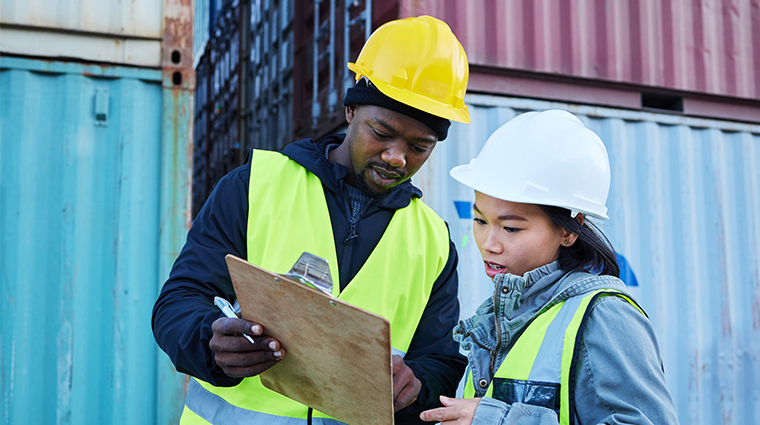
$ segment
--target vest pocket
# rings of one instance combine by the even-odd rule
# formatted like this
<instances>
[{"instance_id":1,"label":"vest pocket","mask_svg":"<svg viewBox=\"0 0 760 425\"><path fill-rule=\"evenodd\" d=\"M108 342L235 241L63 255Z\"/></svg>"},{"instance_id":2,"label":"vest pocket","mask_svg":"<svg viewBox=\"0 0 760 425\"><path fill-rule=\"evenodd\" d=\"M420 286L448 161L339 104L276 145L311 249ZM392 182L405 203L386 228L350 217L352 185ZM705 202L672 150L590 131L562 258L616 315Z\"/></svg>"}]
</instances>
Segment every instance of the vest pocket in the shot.
<instances>
[{"instance_id":1,"label":"vest pocket","mask_svg":"<svg viewBox=\"0 0 760 425\"><path fill-rule=\"evenodd\" d=\"M510 404L517 402L527 404L544 407L555 411L559 416L560 404L560 384L556 383L499 378L495 377L493 380L493 398L504 402Z\"/></svg>"}]
</instances>

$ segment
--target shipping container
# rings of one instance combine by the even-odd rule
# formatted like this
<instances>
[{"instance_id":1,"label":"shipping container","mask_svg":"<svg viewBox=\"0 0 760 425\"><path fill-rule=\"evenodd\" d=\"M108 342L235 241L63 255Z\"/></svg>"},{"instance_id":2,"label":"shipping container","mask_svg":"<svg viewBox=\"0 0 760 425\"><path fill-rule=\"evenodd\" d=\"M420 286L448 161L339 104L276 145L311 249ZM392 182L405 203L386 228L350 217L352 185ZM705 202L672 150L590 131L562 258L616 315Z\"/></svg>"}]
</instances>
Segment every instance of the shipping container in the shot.
<instances>
[{"instance_id":1,"label":"shipping container","mask_svg":"<svg viewBox=\"0 0 760 425\"><path fill-rule=\"evenodd\" d=\"M183 404L185 378L177 373L166 355L156 347L149 324L152 305L184 241L190 218L190 180L193 89L194 85L191 0L152 1L28 1L0 0L0 245L0 287L7 296L7 308L2 309L2 343L0 416L5 423L42 423L163 424L176 423Z\"/></svg>"},{"instance_id":2,"label":"shipping container","mask_svg":"<svg viewBox=\"0 0 760 425\"><path fill-rule=\"evenodd\" d=\"M238 0L225 3L218 12L217 25L213 27L213 33L206 46L205 51L196 65L196 79L200 82L196 85L195 124L193 166L192 209L194 218L218 180L241 163L243 148L241 141L241 130L245 125L245 108L241 108L244 95L243 78L245 66L244 57L245 48L241 43L245 29L246 12Z\"/></svg>"},{"instance_id":3,"label":"shipping container","mask_svg":"<svg viewBox=\"0 0 760 425\"><path fill-rule=\"evenodd\" d=\"M209 75L207 98L197 97L205 106L196 105L196 113L207 113L207 126L202 134L195 134L195 145L201 152L196 152L193 191L193 215L198 212L213 188L221 177L245 161L248 150L254 148L277 150L293 140L292 130L293 0L252 0L246 3L235 0L224 5L207 45L206 52L199 60L196 71L200 75Z\"/></svg>"},{"instance_id":4,"label":"shipping container","mask_svg":"<svg viewBox=\"0 0 760 425\"><path fill-rule=\"evenodd\" d=\"M241 49L240 44L244 11L237 0L227 4L221 11L220 22L215 31L210 50L211 86L209 99L212 109L209 118L209 143L207 147L207 170L210 181L214 183L241 163L241 150L240 129L243 125L240 106L242 93L241 86Z\"/></svg>"},{"instance_id":5,"label":"shipping container","mask_svg":"<svg viewBox=\"0 0 760 425\"><path fill-rule=\"evenodd\" d=\"M192 216L195 217L210 192L211 181L207 178L208 172L208 155L210 118L213 111L213 105L209 100L211 96L211 74L210 61L207 59L211 52L207 51L206 55L201 58L195 70L196 82L194 117L194 130L193 134L194 146L193 150L192 205Z\"/></svg>"},{"instance_id":6,"label":"shipping container","mask_svg":"<svg viewBox=\"0 0 760 425\"><path fill-rule=\"evenodd\" d=\"M680 424L760 424L760 279L760 125L517 98L482 95L466 95L472 120L470 124L453 123L447 140L439 144L413 181L425 193L422 199L450 224L451 235L459 253L461 317L470 317L481 302L492 295L493 284L485 274L482 260L472 235L472 204L475 192L452 179L448 173L453 166L470 163L494 130L514 116L533 110L564 109L575 114L605 142L610 158L612 181L608 203L609 221L597 221L629 266L631 274L624 279L653 322L664 362L667 383L676 403Z\"/></svg>"},{"instance_id":7,"label":"shipping container","mask_svg":"<svg viewBox=\"0 0 760 425\"><path fill-rule=\"evenodd\" d=\"M295 12L294 77L293 128L295 139L322 137L345 125L345 115L342 102L346 90L355 83L354 75L345 65L355 60L373 29L398 16L397 2L359 1L315 1L295 0L298 5Z\"/></svg>"},{"instance_id":8,"label":"shipping container","mask_svg":"<svg viewBox=\"0 0 760 425\"><path fill-rule=\"evenodd\" d=\"M205 52L212 28L213 16L211 5L211 0L195 0L194 9L193 38L193 68L196 69L199 65L200 60Z\"/></svg>"},{"instance_id":9,"label":"shipping container","mask_svg":"<svg viewBox=\"0 0 760 425\"><path fill-rule=\"evenodd\" d=\"M223 11L230 7L235 0L196 0L194 7L193 46L193 68L197 67L201 58L205 52L208 42L218 30L226 24L224 17Z\"/></svg>"},{"instance_id":10,"label":"shipping container","mask_svg":"<svg viewBox=\"0 0 760 425\"><path fill-rule=\"evenodd\" d=\"M152 67L161 67L161 44L164 33L163 19L164 12L162 3L150 0L118 1L74 0L0 0L0 52L35 57L74 58L90 61Z\"/></svg>"},{"instance_id":11,"label":"shipping container","mask_svg":"<svg viewBox=\"0 0 760 425\"><path fill-rule=\"evenodd\" d=\"M152 305L186 236L189 212L189 119L181 112L193 99L182 90L174 89L162 70L0 57L0 271L0 286L4 295L4 307L0 309L2 356L0 382L0 417L9 424L89 423L108 424L176 424L184 397L182 378L155 344L150 327Z\"/></svg>"},{"instance_id":12,"label":"shipping container","mask_svg":"<svg viewBox=\"0 0 760 425\"><path fill-rule=\"evenodd\" d=\"M692 1L582 0L553 1L549 0L526 1L478 0L464 2L453 0L399 0L399 17L430 15L446 21L462 43L469 58L471 77L469 91L621 107L629 109L664 109L690 115L760 122L760 16L756 1L696 0Z\"/></svg>"},{"instance_id":13,"label":"shipping container","mask_svg":"<svg viewBox=\"0 0 760 425\"><path fill-rule=\"evenodd\" d=\"M293 0L251 0L250 28L247 41L250 51L246 80L247 88L246 114L249 118L246 128L245 146L246 150L251 148L279 150L293 140L292 126L293 108L293 76L294 10Z\"/></svg>"},{"instance_id":14,"label":"shipping container","mask_svg":"<svg viewBox=\"0 0 760 425\"><path fill-rule=\"evenodd\" d=\"M162 3L150 0L114 1L84 0L28 0L24 1L10 0L0 0L0 8L2 12L2 23L18 26L75 31L85 33L98 33L151 38L160 40L163 36L162 19L164 15Z\"/></svg>"},{"instance_id":15,"label":"shipping container","mask_svg":"<svg viewBox=\"0 0 760 425\"><path fill-rule=\"evenodd\" d=\"M715 0L680 2L666 0L655 2L592 0L563 1L558 8L553 1L520 2L479 0L464 2L449 0L369 2L371 29L364 25L366 5L359 2L296 0L294 68L294 138L323 136L346 124L342 110L342 96L353 81L345 63L356 58L364 40L357 36L364 30L369 31L393 19L430 14L447 22L466 50L470 64L469 93L496 94L664 112L682 115L721 118L735 121L760 122L760 15L751 13L752 7L749 1L730 2Z\"/></svg>"}]
</instances>

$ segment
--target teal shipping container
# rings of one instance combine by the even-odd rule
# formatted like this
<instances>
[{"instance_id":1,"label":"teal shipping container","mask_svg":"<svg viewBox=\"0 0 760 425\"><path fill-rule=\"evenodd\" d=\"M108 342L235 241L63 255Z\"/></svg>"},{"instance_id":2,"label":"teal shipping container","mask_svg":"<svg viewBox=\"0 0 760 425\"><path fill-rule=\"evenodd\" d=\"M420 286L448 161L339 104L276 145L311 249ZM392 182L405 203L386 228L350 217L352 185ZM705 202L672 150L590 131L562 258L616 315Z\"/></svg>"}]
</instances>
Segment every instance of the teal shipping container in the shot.
<instances>
[{"instance_id":1,"label":"teal shipping container","mask_svg":"<svg viewBox=\"0 0 760 425\"><path fill-rule=\"evenodd\" d=\"M183 380L154 342L150 326L152 305L184 240L189 220L190 130L192 92L167 89L163 70L5 57L0 57L0 291L1 295L0 422L10 424L176 424L184 397Z\"/></svg>"}]
</instances>

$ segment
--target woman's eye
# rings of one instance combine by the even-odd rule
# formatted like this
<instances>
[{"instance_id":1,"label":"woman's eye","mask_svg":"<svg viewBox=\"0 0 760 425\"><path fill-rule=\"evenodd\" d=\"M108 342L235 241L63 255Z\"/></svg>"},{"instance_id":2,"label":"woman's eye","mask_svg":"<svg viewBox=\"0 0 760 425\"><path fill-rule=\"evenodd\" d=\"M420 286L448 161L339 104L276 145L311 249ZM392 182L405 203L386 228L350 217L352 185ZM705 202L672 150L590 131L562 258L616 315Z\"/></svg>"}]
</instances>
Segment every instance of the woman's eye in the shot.
<instances>
[{"instance_id":1,"label":"woman's eye","mask_svg":"<svg viewBox=\"0 0 760 425\"><path fill-rule=\"evenodd\" d=\"M474 218L474 222L477 224L481 225L485 225L485 221L481 219L477 218Z\"/></svg>"},{"instance_id":2,"label":"woman's eye","mask_svg":"<svg viewBox=\"0 0 760 425\"><path fill-rule=\"evenodd\" d=\"M520 229L509 227L504 227L505 230L509 233L514 233L519 231Z\"/></svg>"}]
</instances>

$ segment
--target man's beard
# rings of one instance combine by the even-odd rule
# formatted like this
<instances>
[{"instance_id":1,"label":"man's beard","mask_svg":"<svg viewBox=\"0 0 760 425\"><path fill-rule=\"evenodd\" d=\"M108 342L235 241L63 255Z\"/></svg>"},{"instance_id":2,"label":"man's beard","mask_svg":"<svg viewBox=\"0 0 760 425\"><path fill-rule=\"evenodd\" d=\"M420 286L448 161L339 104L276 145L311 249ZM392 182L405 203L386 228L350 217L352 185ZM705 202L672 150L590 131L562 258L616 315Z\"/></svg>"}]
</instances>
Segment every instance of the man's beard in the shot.
<instances>
[{"instance_id":1,"label":"man's beard","mask_svg":"<svg viewBox=\"0 0 760 425\"><path fill-rule=\"evenodd\" d=\"M357 176L356 183L356 187L364 194L371 199L380 201L388 197L392 193L394 192L398 185L393 187L389 189L378 192L371 190L369 185L367 182L367 176L366 174L369 167L362 170Z\"/></svg>"}]
</instances>

